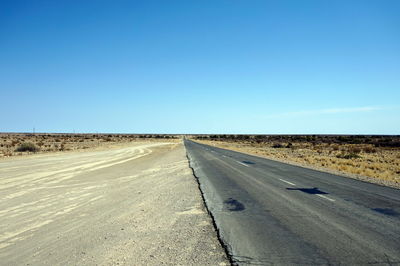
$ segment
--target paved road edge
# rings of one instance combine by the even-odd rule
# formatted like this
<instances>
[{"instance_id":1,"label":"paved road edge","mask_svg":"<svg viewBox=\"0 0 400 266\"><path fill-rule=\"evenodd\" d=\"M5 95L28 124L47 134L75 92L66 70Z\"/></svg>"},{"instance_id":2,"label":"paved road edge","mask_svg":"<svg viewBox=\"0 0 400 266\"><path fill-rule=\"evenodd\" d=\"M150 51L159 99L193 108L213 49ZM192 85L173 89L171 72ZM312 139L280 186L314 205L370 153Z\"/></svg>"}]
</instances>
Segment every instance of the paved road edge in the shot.
<instances>
[{"instance_id":1,"label":"paved road edge","mask_svg":"<svg viewBox=\"0 0 400 266\"><path fill-rule=\"evenodd\" d=\"M217 238L227 257L231 265L238 265L234 259L230 248L228 244L224 240L218 227L214 216L212 212L210 211L202 186L198 177L196 174L195 166L193 164L193 160L191 159L189 154L186 148L186 144L184 142L184 145L188 162L189 167L191 170L195 180L198 186L201 196L203 202L206 210L212 221L213 226L217 234Z\"/></svg>"}]
</instances>

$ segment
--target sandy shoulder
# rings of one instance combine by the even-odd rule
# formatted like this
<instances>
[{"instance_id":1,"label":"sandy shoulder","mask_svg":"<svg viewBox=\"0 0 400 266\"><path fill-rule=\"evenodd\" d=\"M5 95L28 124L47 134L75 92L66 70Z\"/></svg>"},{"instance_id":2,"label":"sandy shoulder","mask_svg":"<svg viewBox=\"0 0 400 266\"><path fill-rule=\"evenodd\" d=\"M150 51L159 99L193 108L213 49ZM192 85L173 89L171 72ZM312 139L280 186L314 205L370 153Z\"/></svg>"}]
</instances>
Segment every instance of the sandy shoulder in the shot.
<instances>
[{"instance_id":1,"label":"sandy shoulder","mask_svg":"<svg viewBox=\"0 0 400 266\"><path fill-rule=\"evenodd\" d=\"M178 140L170 140L166 141L154 140L148 140L144 141L136 141L113 143L102 143L97 146L87 147L88 148L77 147L73 150L57 151L48 151L44 152L42 151L34 153L32 152L23 152L18 154L14 156L0 156L0 162L4 162L18 160L32 159L43 158L47 158L56 156L73 154L86 153L107 151L118 150L124 148L129 148L146 145L159 144L175 144L179 143Z\"/></svg>"},{"instance_id":2,"label":"sandy shoulder","mask_svg":"<svg viewBox=\"0 0 400 266\"><path fill-rule=\"evenodd\" d=\"M63 172L31 179L30 174L24 181L22 176L18 176L19 182L24 182L22 186L10 186L1 191L2 201L2 210L0 222L0 260L7 265L171 265L228 265L229 263L216 235L211 219L205 210L197 184L188 165L183 144L149 146L142 150L145 155L129 161L121 155L121 163L107 164L107 166L78 172L74 169L67 173ZM24 188L36 188L19 196ZM58 179L57 175L63 177L76 172L72 177ZM14 182L10 176L9 183Z\"/></svg>"}]
</instances>

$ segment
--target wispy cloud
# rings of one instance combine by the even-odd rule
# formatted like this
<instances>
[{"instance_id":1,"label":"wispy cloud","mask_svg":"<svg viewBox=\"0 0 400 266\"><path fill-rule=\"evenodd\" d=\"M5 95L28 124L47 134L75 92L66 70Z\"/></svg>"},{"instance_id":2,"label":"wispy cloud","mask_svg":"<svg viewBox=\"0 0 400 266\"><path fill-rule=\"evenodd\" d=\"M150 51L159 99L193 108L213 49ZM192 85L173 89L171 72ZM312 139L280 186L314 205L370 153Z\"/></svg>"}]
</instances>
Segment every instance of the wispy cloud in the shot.
<instances>
[{"instance_id":1,"label":"wispy cloud","mask_svg":"<svg viewBox=\"0 0 400 266\"><path fill-rule=\"evenodd\" d=\"M315 115L326 114L331 114L346 113L365 112L369 112L383 109L382 107L372 106L364 106L366 107L362 107L340 108L321 109L317 110L304 110L300 111L288 112L273 114L267 117L282 117L303 116Z\"/></svg>"}]
</instances>

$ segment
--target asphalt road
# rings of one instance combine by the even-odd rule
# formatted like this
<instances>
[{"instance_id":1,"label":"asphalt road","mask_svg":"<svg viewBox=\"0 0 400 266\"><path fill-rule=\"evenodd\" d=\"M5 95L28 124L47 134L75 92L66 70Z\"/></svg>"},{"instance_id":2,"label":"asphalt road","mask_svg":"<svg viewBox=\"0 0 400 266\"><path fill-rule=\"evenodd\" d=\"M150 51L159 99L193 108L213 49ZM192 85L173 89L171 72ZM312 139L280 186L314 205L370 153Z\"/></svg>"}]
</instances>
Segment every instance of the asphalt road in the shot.
<instances>
[{"instance_id":1,"label":"asphalt road","mask_svg":"<svg viewBox=\"0 0 400 266\"><path fill-rule=\"evenodd\" d=\"M400 190L376 185L322 172L299 167L185 140L185 144L190 163L199 182L209 210L213 216L221 238L235 263L239 264L274 265L364 265L368 264L381 265L400 265Z\"/></svg>"}]
</instances>

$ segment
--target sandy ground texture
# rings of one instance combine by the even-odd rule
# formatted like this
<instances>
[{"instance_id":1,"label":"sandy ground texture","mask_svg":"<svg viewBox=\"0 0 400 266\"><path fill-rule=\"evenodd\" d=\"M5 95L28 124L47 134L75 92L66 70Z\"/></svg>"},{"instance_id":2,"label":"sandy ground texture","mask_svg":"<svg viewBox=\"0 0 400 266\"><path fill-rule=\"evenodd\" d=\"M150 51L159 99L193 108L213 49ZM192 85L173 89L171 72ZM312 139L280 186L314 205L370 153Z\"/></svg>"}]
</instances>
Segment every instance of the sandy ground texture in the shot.
<instances>
[{"instance_id":1,"label":"sandy ground texture","mask_svg":"<svg viewBox=\"0 0 400 266\"><path fill-rule=\"evenodd\" d=\"M153 143L110 150L39 156L28 158L1 160L0 168L0 265L160 265L164 264L177 265L229 265L226 256L218 241L210 218L206 212L195 180L189 167L182 144Z\"/></svg>"}]
</instances>

